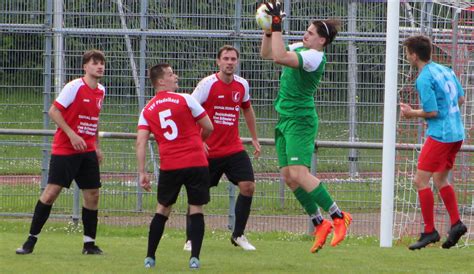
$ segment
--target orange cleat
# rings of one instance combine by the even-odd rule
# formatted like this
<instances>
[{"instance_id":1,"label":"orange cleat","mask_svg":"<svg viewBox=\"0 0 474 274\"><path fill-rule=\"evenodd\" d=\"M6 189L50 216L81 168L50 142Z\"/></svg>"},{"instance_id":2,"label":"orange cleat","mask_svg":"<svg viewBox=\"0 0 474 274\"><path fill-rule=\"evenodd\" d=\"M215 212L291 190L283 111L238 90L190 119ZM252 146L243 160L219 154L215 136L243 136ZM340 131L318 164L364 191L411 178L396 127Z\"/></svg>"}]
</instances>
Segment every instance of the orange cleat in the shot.
<instances>
[{"instance_id":1,"label":"orange cleat","mask_svg":"<svg viewBox=\"0 0 474 274\"><path fill-rule=\"evenodd\" d=\"M331 222L327 220L323 220L323 222L319 225L315 227L313 234L315 237L314 243L310 250L313 253L315 253L322 249L324 244L325 244L327 237L331 232L333 228L333 226Z\"/></svg>"},{"instance_id":2,"label":"orange cleat","mask_svg":"<svg viewBox=\"0 0 474 274\"><path fill-rule=\"evenodd\" d=\"M352 219L351 215L350 214L346 212L342 212L344 218L340 218L334 219L333 224L335 229L333 238L331 242L331 246L336 246L342 241L343 241L346 235L348 227L350 226Z\"/></svg>"}]
</instances>

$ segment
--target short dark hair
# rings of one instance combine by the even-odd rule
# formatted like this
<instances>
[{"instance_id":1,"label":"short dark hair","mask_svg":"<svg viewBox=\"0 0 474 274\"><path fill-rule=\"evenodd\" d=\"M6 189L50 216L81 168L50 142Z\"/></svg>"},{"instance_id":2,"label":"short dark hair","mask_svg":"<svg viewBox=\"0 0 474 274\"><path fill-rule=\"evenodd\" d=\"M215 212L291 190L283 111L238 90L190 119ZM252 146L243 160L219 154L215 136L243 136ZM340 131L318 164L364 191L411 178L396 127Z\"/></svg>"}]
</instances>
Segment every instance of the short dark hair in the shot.
<instances>
[{"instance_id":1,"label":"short dark hair","mask_svg":"<svg viewBox=\"0 0 474 274\"><path fill-rule=\"evenodd\" d=\"M340 26L340 21L333 19L329 19L331 20L315 20L311 23L316 27L316 30L319 36L326 38L326 43L325 41L324 47L332 43L335 37L338 33L338 30Z\"/></svg>"},{"instance_id":2,"label":"short dark hair","mask_svg":"<svg viewBox=\"0 0 474 274\"><path fill-rule=\"evenodd\" d=\"M226 45L222 46L219 50L217 54L217 59L220 59L221 56L224 51L235 51L237 55L237 59L238 57L239 59L240 53L234 46L229 45Z\"/></svg>"},{"instance_id":3,"label":"short dark hair","mask_svg":"<svg viewBox=\"0 0 474 274\"><path fill-rule=\"evenodd\" d=\"M421 61L427 62L431 59L432 45L431 39L429 37L422 35L415 35L417 36L412 36L407 38L403 43L403 45L407 48L410 53L415 53Z\"/></svg>"},{"instance_id":4,"label":"short dark hair","mask_svg":"<svg viewBox=\"0 0 474 274\"><path fill-rule=\"evenodd\" d=\"M149 69L149 78L151 81L152 85L156 85L155 84L158 79L162 79L165 73L165 71L164 70L169 67L171 67L171 65L167 63L161 63L156 65L155 65Z\"/></svg>"},{"instance_id":5,"label":"short dark hair","mask_svg":"<svg viewBox=\"0 0 474 274\"><path fill-rule=\"evenodd\" d=\"M91 59L97 62L97 61L101 61L105 63L105 56L103 52L99 50L93 49L94 50L89 50L84 53L82 59L82 65L84 65L88 63Z\"/></svg>"}]
</instances>

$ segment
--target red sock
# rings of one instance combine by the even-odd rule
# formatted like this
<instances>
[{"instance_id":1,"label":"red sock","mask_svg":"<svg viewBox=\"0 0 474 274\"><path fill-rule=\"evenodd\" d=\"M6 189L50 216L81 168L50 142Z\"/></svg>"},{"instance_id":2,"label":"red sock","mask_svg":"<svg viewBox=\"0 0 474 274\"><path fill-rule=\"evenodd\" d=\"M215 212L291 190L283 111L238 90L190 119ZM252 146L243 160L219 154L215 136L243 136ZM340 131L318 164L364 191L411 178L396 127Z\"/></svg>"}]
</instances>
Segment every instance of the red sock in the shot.
<instances>
[{"instance_id":1,"label":"red sock","mask_svg":"<svg viewBox=\"0 0 474 274\"><path fill-rule=\"evenodd\" d=\"M418 191L418 192L421 210L424 222L424 232L426 233L430 233L434 231L434 197L431 188L426 188L424 189Z\"/></svg>"},{"instance_id":2,"label":"red sock","mask_svg":"<svg viewBox=\"0 0 474 274\"><path fill-rule=\"evenodd\" d=\"M452 185L448 184L447 186L441 188L439 191L441 197L449 214L450 218L451 226L458 222L460 219L457 201L454 189Z\"/></svg>"}]
</instances>

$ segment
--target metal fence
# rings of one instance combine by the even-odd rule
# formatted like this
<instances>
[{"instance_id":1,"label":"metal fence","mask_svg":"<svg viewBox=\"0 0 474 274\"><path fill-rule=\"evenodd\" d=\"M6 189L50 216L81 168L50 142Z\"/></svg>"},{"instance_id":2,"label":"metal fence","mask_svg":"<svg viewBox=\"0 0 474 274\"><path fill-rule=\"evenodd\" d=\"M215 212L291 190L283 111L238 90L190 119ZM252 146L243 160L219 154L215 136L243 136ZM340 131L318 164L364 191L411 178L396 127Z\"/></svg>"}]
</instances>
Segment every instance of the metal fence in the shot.
<instances>
[{"instance_id":1,"label":"metal fence","mask_svg":"<svg viewBox=\"0 0 474 274\"><path fill-rule=\"evenodd\" d=\"M224 44L231 44L242 50L239 74L250 82L252 102L256 112L259 137L272 138L276 115L272 105L278 89L279 66L259 58L261 33L254 21L255 1L145 1L118 0L112 1L69 0L59 1L34 1L4 0L0 5L0 127L16 129L54 129L47 115L47 110L64 83L81 75L80 57L85 50L95 48L103 50L107 58L107 70L103 81L108 93L101 116L101 131L135 133L139 110L152 95L152 90L146 78L146 69L157 62L170 62L180 77L181 92L190 92L200 79L217 70L215 59L217 49ZM384 1L355 0L317 1L285 1L287 16L284 25L287 42L300 40L311 19L340 18L342 29L336 40L327 50L328 66L315 99L320 120L319 141L378 142L382 141L386 7ZM341 148L320 148L317 152L317 171L341 207L356 214L351 234L376 235L379 227L381 151L371 149ZM0 136L0 148L3 152L0 158L0 212L5 215L18 215L31 213L45 180L49 160L50 138L46 136ZM146 223L156 204L155 194L142 194L136 184L136 168L133 139L105 139L102 143L105 159L102 169L103 184L100 213L103 221L121 225ZM308 222L301 208L279 179L276 157L273 146L265 146L262 159L252 161L257 174L257 187L249 227L253 231L283 230L297 232L306 232ZM456 8L433 1L407 1L400 5L402 38L412 33L438 29L428 18L436 18L440 11L451 9L453 13L443 15L447 21L456 22L458 27L472 27L472 13L456 17ZM212 191L212 202L205 210L212 215L210 225L221 229L228 225L229 191L225 180ZM72 191L66 191L55 204L52 212L57 215L78 216L71 209L81 201ZM454 35L442 38L436 30L430 35L468 46L472 63L472 39L459 41ZM185 201L181 196L175 208L177 215L185 212ZM406 166L416 160L414 153L409 160L399 159L399 165ZM459 7L465 12L471 5L459 0ZM407 65L400 58L400 73L407 72ZM171 221L180 227L184 218L177 217ZM241 123L241 135L248 136L245 123ZM150 161L149 170L153 170L159 162ZM464 206L470 205L472 197L461 201ZM444 51L439 56L454 56L452 52ZM400 88L406 84L406 80L400 80ZM472 117L468 108L465 117ZM457 31L452 25L445 26Z\"/></svg>"}]
</instances>

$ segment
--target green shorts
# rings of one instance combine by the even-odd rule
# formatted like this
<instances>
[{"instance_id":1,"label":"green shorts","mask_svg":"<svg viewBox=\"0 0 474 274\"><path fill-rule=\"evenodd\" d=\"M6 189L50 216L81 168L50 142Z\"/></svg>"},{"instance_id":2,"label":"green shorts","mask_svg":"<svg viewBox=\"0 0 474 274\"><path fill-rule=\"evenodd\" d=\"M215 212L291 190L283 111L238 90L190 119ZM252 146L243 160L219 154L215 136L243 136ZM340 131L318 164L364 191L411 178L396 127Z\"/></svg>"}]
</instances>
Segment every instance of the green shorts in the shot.
<instances>
[{"instance_id":1,"label":"green shorts","mask_svg":"<svg viewBox=\"0 0 474 274\"><path fill-rule=\"evenodd\" d=\"M315 149L315 140L318 130L318 116L282 117L281 115L275 129L275 137L276 149L280 168L292 165L303 165L309 168L311 165L312 155Z\"/></svg>"}]
</instances>

